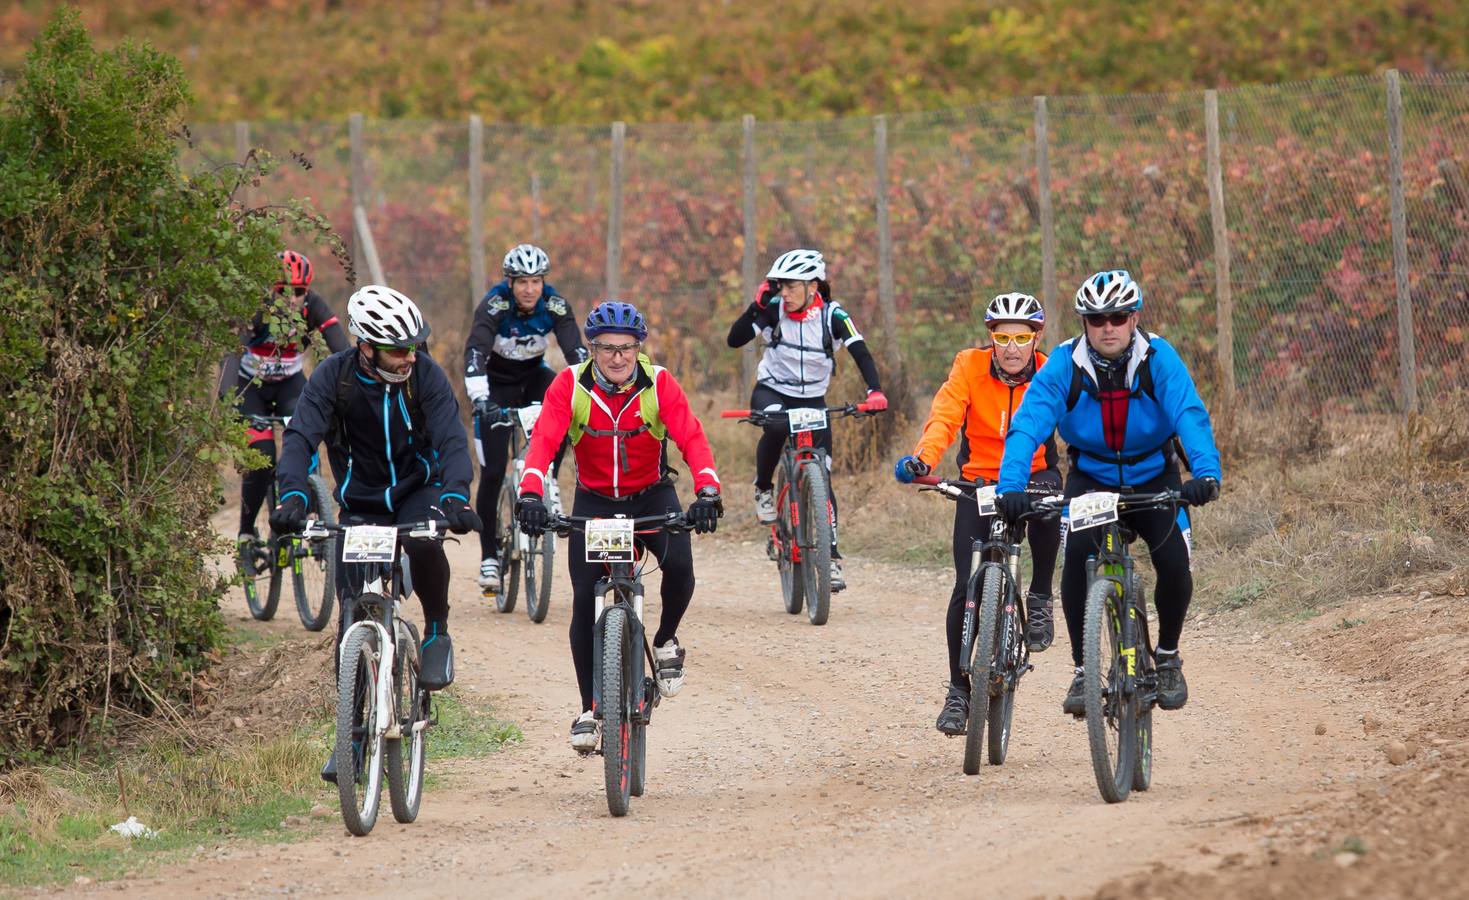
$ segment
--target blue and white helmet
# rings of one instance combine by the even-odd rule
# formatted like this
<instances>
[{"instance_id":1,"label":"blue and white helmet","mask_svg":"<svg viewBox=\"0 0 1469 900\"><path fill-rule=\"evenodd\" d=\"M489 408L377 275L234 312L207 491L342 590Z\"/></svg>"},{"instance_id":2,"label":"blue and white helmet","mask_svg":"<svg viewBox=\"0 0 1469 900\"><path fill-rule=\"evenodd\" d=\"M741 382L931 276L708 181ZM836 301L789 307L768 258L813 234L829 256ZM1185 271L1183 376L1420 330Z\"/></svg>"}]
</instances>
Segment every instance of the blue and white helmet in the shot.
<instances>
[{"instance_id":1,"label":"blue and white helmet","mask_svg":"<svg viewBox=\"0 0 1469 900\"><path fill-rule=\"evenodd\" d=\"M1082 315L1140 310L1143 305L1143 296L1141 288L1126 270L1110 270L1095 273L1084 281L1075 295L1075 312Z\"/></svg>"},{"instance_id":2,"label":"blue and white helmet","mask_svg":"<svg viewBox=\"0 0 1469 900\"><path fill-rule=\"evenodd\" d=\"M819 251L807 249L795 249L781 255L775 260L765 279L801 281L825 280L826 272L823 256Z\"/></svg>"},{"instance_id":3,"label":"blue and white helmet","mask_svg":"<svg viewBox=\"0 0 1469 900\"><path fill-rule=\"evenodd\" d=\"M522 243L508 251L502 263L502 273L509 278L538 276L544 276L549 270L549 258L541 248L530 244Z\"/></svg>"},{"instance_id":4,"label":"blue and white helmet","mask_svg":"<svg viewBox=\"0 0 1469 900\"><path fill-rule=\"evenodd\" d=\"M985 324L989 327L1008 322L1026 324L1037 330L1043 328L1045 323L1045 314L1042 305L1034 296L1019 292L996 295L986 307L984 318Z\"/></svg>"}]
</instances>

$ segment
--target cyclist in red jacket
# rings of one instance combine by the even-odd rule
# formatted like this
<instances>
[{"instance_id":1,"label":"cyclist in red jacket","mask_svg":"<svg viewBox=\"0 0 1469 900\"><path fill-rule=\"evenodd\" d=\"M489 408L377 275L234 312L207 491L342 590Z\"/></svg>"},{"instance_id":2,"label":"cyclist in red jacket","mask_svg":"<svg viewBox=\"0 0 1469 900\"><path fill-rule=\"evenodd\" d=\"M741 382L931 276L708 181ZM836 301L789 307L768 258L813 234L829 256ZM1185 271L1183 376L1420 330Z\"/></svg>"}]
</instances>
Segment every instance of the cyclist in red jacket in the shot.
<instances>
[{"instance_id":1,"label":"cyclist in red jacket","mask_svg":"<svg viewBox=\"0 0 1469 900\"><path fill-rule=\"evenodd\" d=\"M639 350L648 333L644 317L630 304L609 299L592 310L583 329L593 351L590 359L559 372L549 385L527 454L516 518L525 532L539 535L551 525L551 514L543 500L548 468L565 437L575 453L577 483L572 515L599 517L656 515L681 508L665 453L667 438L677 445L692 472L697 496L687 514L698 533L714 532L723 509L713 450L678 381L666 369L652 364ZM696 587L689 534L661 532L639 537L640 544L658 559L662 573L662 613L653 644L658 690L668 698L677 693L683 684L685 652L674 635ZM596 750L600 723L592 715L594 588L605 567L585 561L584 535L571 532L567 560L574 597L569 639L581 698L581 713L572 724L571 743L582 754Z\"/></svg>"}]
</instances>

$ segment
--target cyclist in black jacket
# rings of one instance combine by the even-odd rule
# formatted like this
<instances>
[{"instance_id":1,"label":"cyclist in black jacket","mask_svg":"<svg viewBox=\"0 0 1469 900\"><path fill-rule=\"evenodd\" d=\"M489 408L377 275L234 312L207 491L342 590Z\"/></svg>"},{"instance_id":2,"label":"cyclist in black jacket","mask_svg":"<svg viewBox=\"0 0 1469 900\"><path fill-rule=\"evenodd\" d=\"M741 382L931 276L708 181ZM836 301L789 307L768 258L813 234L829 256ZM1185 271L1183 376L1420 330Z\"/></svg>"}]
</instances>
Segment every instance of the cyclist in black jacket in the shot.
<instances>
[{"instance_id":1,"label":"cyclist in black jacket","mask_svg":"<svg viewBox=\"0 0 1469 900\"><path fill-rule=\"evenodd\" d=\"M349 329L358 346L330 357L314 370L287 429L277 470L281 501L270 517L272 527L283 533L300 531L306 521L307 479L313 448L326 439L343 522L384 525L439 519L460 535L483 527L468 503L471 464L455 393L443 370L424 352L417 350L430 331L412 300L388 287L369 285L354 293L348 303ZM433 691L447 687L454 678L452 644L447 631L449 564L441 543L406 538L403 542L425 617L421 685ZM338 577L339 597L356 591L347 578ZM325 780L336 781L331 760L321 773ZM348 623L345 603L339 621L339 640ZM338 571L346 573L338 550Z\"/></svg>"}]
</instances>

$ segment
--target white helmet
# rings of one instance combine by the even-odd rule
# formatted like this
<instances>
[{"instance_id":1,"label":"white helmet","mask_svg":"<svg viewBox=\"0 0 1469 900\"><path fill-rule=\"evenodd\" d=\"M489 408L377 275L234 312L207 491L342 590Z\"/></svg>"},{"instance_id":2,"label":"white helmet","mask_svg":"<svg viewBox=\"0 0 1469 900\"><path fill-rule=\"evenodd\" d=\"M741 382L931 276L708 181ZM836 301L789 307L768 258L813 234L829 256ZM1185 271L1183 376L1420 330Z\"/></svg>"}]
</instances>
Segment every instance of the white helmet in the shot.
<instances>
[{"instance_id":1,"label":"white helmet","mask_svg":"<svg viewBox=\"0 0 1469 900\"><path fill-rule=\"evenodd\" d=\"M1142 290L1125 269L1096 272L1084 281L1075 295L1075 311L1082 315L1140 310L1143 305Z\"/></svg>"},{"instance_id":2,"label":"white helmet","mask_svg":"<svg viewBox=\"0 0 1469 900\"><path fill-rule=\"evenodd\" d=\"M415 346L426 339L430 331L418 308L411 299L394 289L379 285L366 285L352 294L348 303L349 332L358 339L369 343L403 348Z\"/></svg>"},{"instance_id":3,"label":"white helmet","mask_svg":"<svg viewBox=\"0 0 1469 900\"><path fill-rule=\"evenodd\" d=\"M1018 292L996 295L986 307L984 320L987 327L1007 322L1027 324L1036 329L1043 328L1045 321L1044 311L1040 302L1033 296Z\"/></svg>"},{"instance_id":4,"label":"white helmet","mask_svg":"<svg viewBox=\"0 0 1469 900\"><path fill-rule=\"evenodd\" d=\"M546 253L538 247L530 244L522 243L512 248L503 259L502 271L505 276L510 278L536 276L544 276L549 270L549 259Z\"/></svg>"},{"instance_id":5,"label":"white helmet","mask_svg":"<svg viewBox=\"0 0 1469 900\"><path fill-rule=\"evenodd\" d=\"M811 281L825 279L826 274L825 264L822 255L819 251L806 249L796 249L784 253L776 259L766 276L766 279Z\"/></svg>"}]
</instances>

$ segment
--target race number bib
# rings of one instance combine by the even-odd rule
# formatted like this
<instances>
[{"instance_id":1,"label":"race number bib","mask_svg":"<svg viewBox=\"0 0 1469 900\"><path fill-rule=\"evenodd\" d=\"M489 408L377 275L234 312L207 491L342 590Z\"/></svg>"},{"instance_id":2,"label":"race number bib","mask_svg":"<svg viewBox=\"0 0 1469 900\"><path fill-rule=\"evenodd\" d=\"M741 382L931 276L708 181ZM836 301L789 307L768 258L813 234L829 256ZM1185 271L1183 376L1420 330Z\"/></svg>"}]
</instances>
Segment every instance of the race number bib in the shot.
<instances>
[{"instance_id":1,"label":"race number bib","mask_svg":"<svg viewBox=\"0 0 1469 900\"><path fill-rule=\"evenodd\" d=\"M826 410L817 408L795 408L787 410L790 434L796 434L827 429L828 419Z\"/></svg>"},{"instance_id":2,"label":"race number bib","mask_svg":"<svg viewBox=\"0 0 1469 900\"><path fill-rule=\"evenodd\" d=\"M983 517L996 515L996 485L986 485L977 489L975 493L979 515Z\"/></svg>"},{"instance_id":3,"label":"race number bib","mask_svg":"<svg viewBox=\"0 0 1469 900\"><path fill-rule=\"evenodd\" d=\"M1118 517L1118 494L1109 492L1093 492L1071 499L1069 506L1069 528L1073 531L1083 530L1117 521Z\"/></svg>"},{"instance_id":4,"label":"race number bib","mask_svg":"<svg viewBox=\"0 0 1469 900\"><path fill-rule=\"evenodd\" d=\"M585 558L587 562L605 563L634 561L634 534L632 519L596 519L585 523Z\"/></svg>"},{"instance_id":5,"label":"race number bib","mask_svg":"<svg viewBox=\"0 0 1469 900\"><path fill-rule=\"evenodd\" d=\"M353 526L345 528L343 544L343 562L369 563L376 562L390 563L394 561L396 552L397 529L392 526Z\"/></svg>"},{"instance_id":6,"label":"race number bib","mask_svg":"<svg viewBox=\"0 0 1469 900\"><path fill-rule=\"evenodd\" d=\"M518 408L519 423L524 432L529 436L540 415L542 410L542 406L540 403Z\"/></svg>"}]
</instances>

